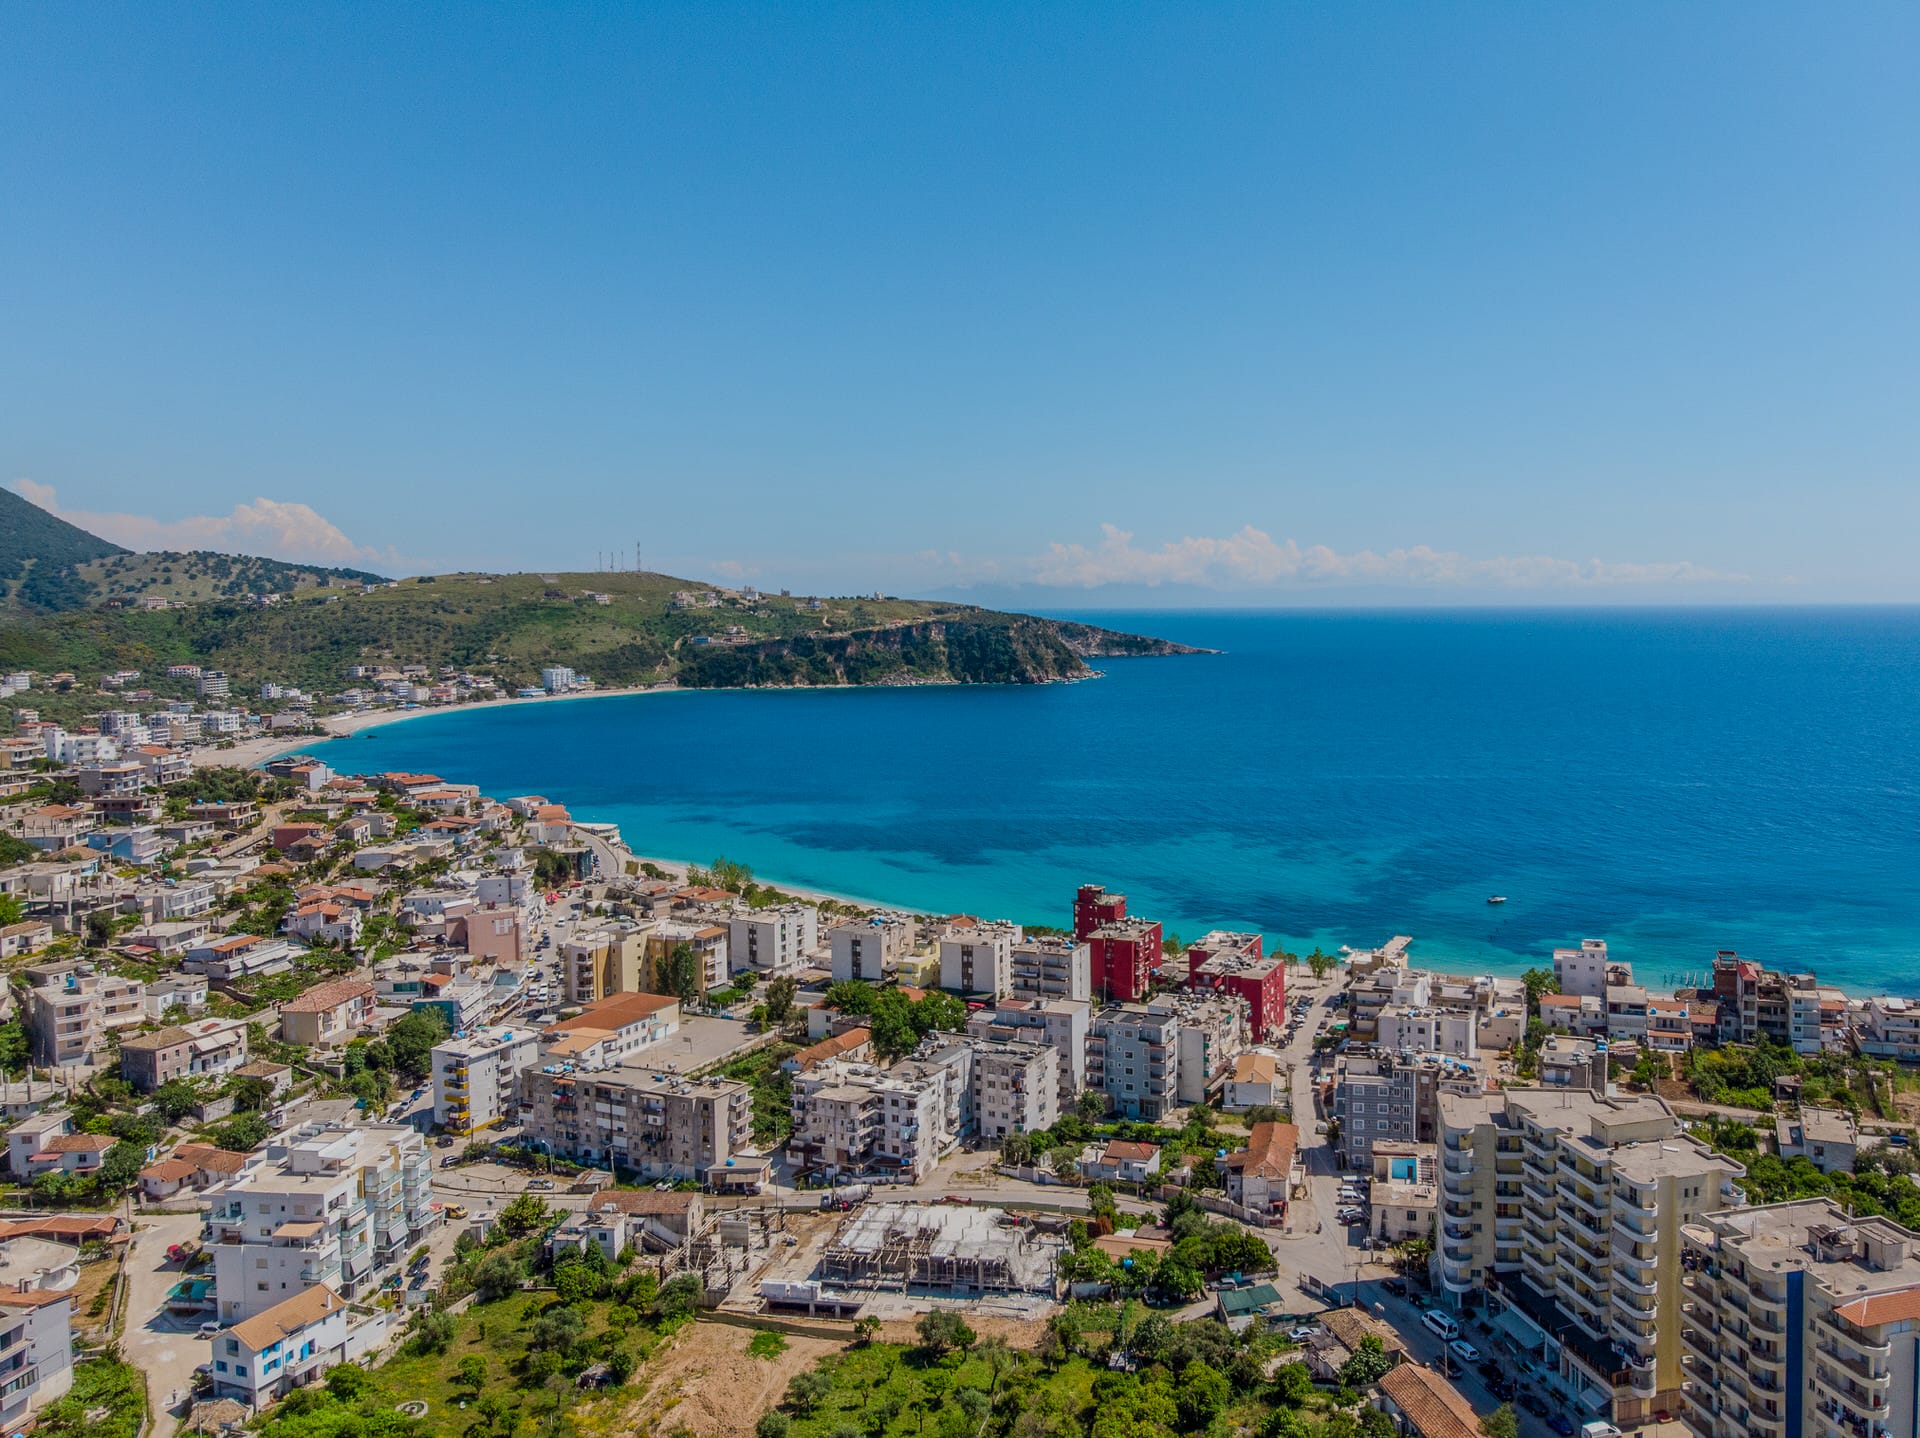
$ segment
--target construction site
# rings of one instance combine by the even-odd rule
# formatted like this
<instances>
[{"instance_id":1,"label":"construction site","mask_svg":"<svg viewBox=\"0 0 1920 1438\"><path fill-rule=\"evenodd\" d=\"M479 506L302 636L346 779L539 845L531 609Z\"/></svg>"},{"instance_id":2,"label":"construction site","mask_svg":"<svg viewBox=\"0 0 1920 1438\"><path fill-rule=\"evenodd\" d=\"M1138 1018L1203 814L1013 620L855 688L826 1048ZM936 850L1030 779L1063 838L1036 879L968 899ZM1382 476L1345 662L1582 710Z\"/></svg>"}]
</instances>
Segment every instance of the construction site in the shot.
<instances>
[{"instance_id":1,"label":"construction site","mask_svg":"<svg viewBox=\"0 0 1920 1438\"><path fill-rule=\"evenodd\" d=\"M879 1203L857 1210L826 1248L819 1274L826 1283L903 1292L922 1290L961 1298L1004 1293L1055 1293L1056 1262L1068 1246L1062 1232L1046 1233L1025 1215L967 1205Z\"/></svg>"}]
</instances>

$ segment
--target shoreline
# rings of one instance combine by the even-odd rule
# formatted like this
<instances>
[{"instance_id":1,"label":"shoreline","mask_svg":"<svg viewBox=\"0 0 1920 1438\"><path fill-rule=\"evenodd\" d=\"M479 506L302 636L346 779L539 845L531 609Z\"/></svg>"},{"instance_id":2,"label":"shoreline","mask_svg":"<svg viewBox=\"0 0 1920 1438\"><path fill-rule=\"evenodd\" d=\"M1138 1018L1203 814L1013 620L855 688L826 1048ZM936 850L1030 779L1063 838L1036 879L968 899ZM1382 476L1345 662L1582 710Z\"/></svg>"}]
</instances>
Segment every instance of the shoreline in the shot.
<instances>
[{"instance_id":1,"label":"shoreline","mask_svg":"<svg viewBox=\"0 0 1920 1438\"><path fill-rule=\"evenodd\" d=\"M241 742L230 748L193 750L195 767L224 766L259 768L277 756L303 752L306 748L397 723L474 710L491 710L499 707L664 693L724 691L686 690L672 683L510 699L506 697L475 703L396 710L384 709L332 716L318 721L319 732L301 736L262 736ZM756 881L803 901L827 900L856 908L929 916L942 913L910 902L885 901L806 884L790 884L773 875L755 873ZM1436 955L1409 961L1438 973L1488 973L1515 978L1527 967L1543 967L1551 959L1514 957L1511 974L1498 967ZM682 880L687 869L709 862L634 852L623 834L619 850L636 864L650 863ZM1884 988L1862 988L1836 981L1822 981L1822 987L1835 989L1856 1000L1892 995L1895 991ZM1657 996L1671 993L1674 986L1638 976L1637 981ZM576 823L610 822L617 828L618 820L598 820L583 812ZM1445 947L1445 938L1429 938L1427 942ZM778 692L794 692L790 686L780 686ZM834 686L832 692L859 686ZM1331 936L1321 937L1323 948Z\"/></svg>"}]
</instances>

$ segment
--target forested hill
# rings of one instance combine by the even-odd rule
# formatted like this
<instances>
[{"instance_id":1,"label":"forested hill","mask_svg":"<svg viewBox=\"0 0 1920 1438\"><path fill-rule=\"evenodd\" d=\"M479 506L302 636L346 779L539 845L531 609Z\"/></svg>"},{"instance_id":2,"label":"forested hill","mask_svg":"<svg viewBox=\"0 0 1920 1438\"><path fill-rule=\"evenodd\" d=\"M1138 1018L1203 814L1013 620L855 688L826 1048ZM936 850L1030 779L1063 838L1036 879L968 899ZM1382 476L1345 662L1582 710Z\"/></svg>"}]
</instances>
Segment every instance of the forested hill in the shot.
<instances>
[{"instance_id":1,"label":"forested hill","mask_svg":"<svg viewBox=\"0 0 1920 1438\"><path fill-rule=\"evenodd\" d=\"M1163 641L953 603L850 597L754 596L655 573L579 573L559 575L443 575L363 588L299 589L268 606L217 598L172 609L101 608L0 618L0 666L72 672L83 679L120 669L155 670L178 661L225 669L239 688L271 678L330 693L345 685L347 666L360 663L451 665L488 672L507 683L534 682L545 665L566 664L608 686L676 680L699 687L947 682L1041 682L1087 676L1086 658L1103 654L1169 654L1197 652Z\"/></svg>"},{"instance_id":2,"label":"forested hill","mask_svg":"<svg viewBox=\"0 0 1920 1438\"><path fill-rule=\"evenodd\" d=\"M89 587L75 576L77 567L87 562L125 555L129 552L56 517L9 490L0 488L0 603L52 609L77 607L85 602Z\"/></svg>"}]
</instances>

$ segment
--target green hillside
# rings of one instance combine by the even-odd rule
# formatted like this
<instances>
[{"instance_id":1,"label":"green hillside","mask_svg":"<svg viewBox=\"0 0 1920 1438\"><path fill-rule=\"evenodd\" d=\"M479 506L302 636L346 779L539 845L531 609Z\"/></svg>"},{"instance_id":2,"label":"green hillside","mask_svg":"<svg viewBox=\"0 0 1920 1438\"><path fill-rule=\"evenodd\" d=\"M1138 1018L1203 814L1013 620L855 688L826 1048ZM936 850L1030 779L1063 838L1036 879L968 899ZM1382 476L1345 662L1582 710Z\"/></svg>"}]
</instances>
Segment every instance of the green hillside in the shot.
<instances>
[{"instance_id":1,"label":"green hillside","mask_svg":"<svg viewBox=\"0 0 1920 1438\"><path fill-rule=\"evenodd\" d=\"M75 573L78 566L128 554L126 550L54 516L11 491L0 488L0 599L11 605L53 610L79 607L89 601L91 587Z\"/></svg>"},{"instance_id":2,"label":"green hillside","mask_svg":"<svg viewBox=\"0 0 1920 1438\"><path fill-rule=\"evenodd\" d=\"M172 662L192 662L226 670L240 686L274 678L329 692L345 685L347 666L359 663L453 665L486 671L509 683L533 682L545 664L566 664L606 685L675 680L704 687L780 684L851 684L913 681L1030 682L1084 675L1083 657L1103 653L1186 653L1159 641L950 603L864 598L765 597L755 602L724 591L716 608L675 608L674 591L714 592L691 581L655 574L582 573L552 576L460 574L408 580L372 591L302 590L267 608L221 600L170 610L93 609L0 620L0 665L90 676L128 667L151 674Z\"/></svg>"}]
</instances>

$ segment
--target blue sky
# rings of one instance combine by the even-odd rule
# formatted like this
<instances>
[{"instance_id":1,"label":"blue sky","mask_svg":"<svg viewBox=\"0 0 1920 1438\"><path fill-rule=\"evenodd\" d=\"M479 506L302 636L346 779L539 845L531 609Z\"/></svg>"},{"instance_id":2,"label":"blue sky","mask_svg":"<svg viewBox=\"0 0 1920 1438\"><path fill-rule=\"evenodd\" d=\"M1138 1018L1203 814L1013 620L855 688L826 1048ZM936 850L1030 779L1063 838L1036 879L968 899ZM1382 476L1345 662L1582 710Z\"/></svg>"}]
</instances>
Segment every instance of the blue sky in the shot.
<instances>
[{"instance_id":1,"label":"blue sky","mask_svg":"<svg viewBox=\"0 0 1920 1438\"><path fill-rule=\"evenodd\" d=\"M1036 603L1920 599L1912 536L1920 529L1920 186L1920 9L1910 5L148 6L0 8L0 481L130 543L261 550L397 569L585 567L640 538L648 567L807 589L1024 595Z\"/></svg>"}]
</instances>

